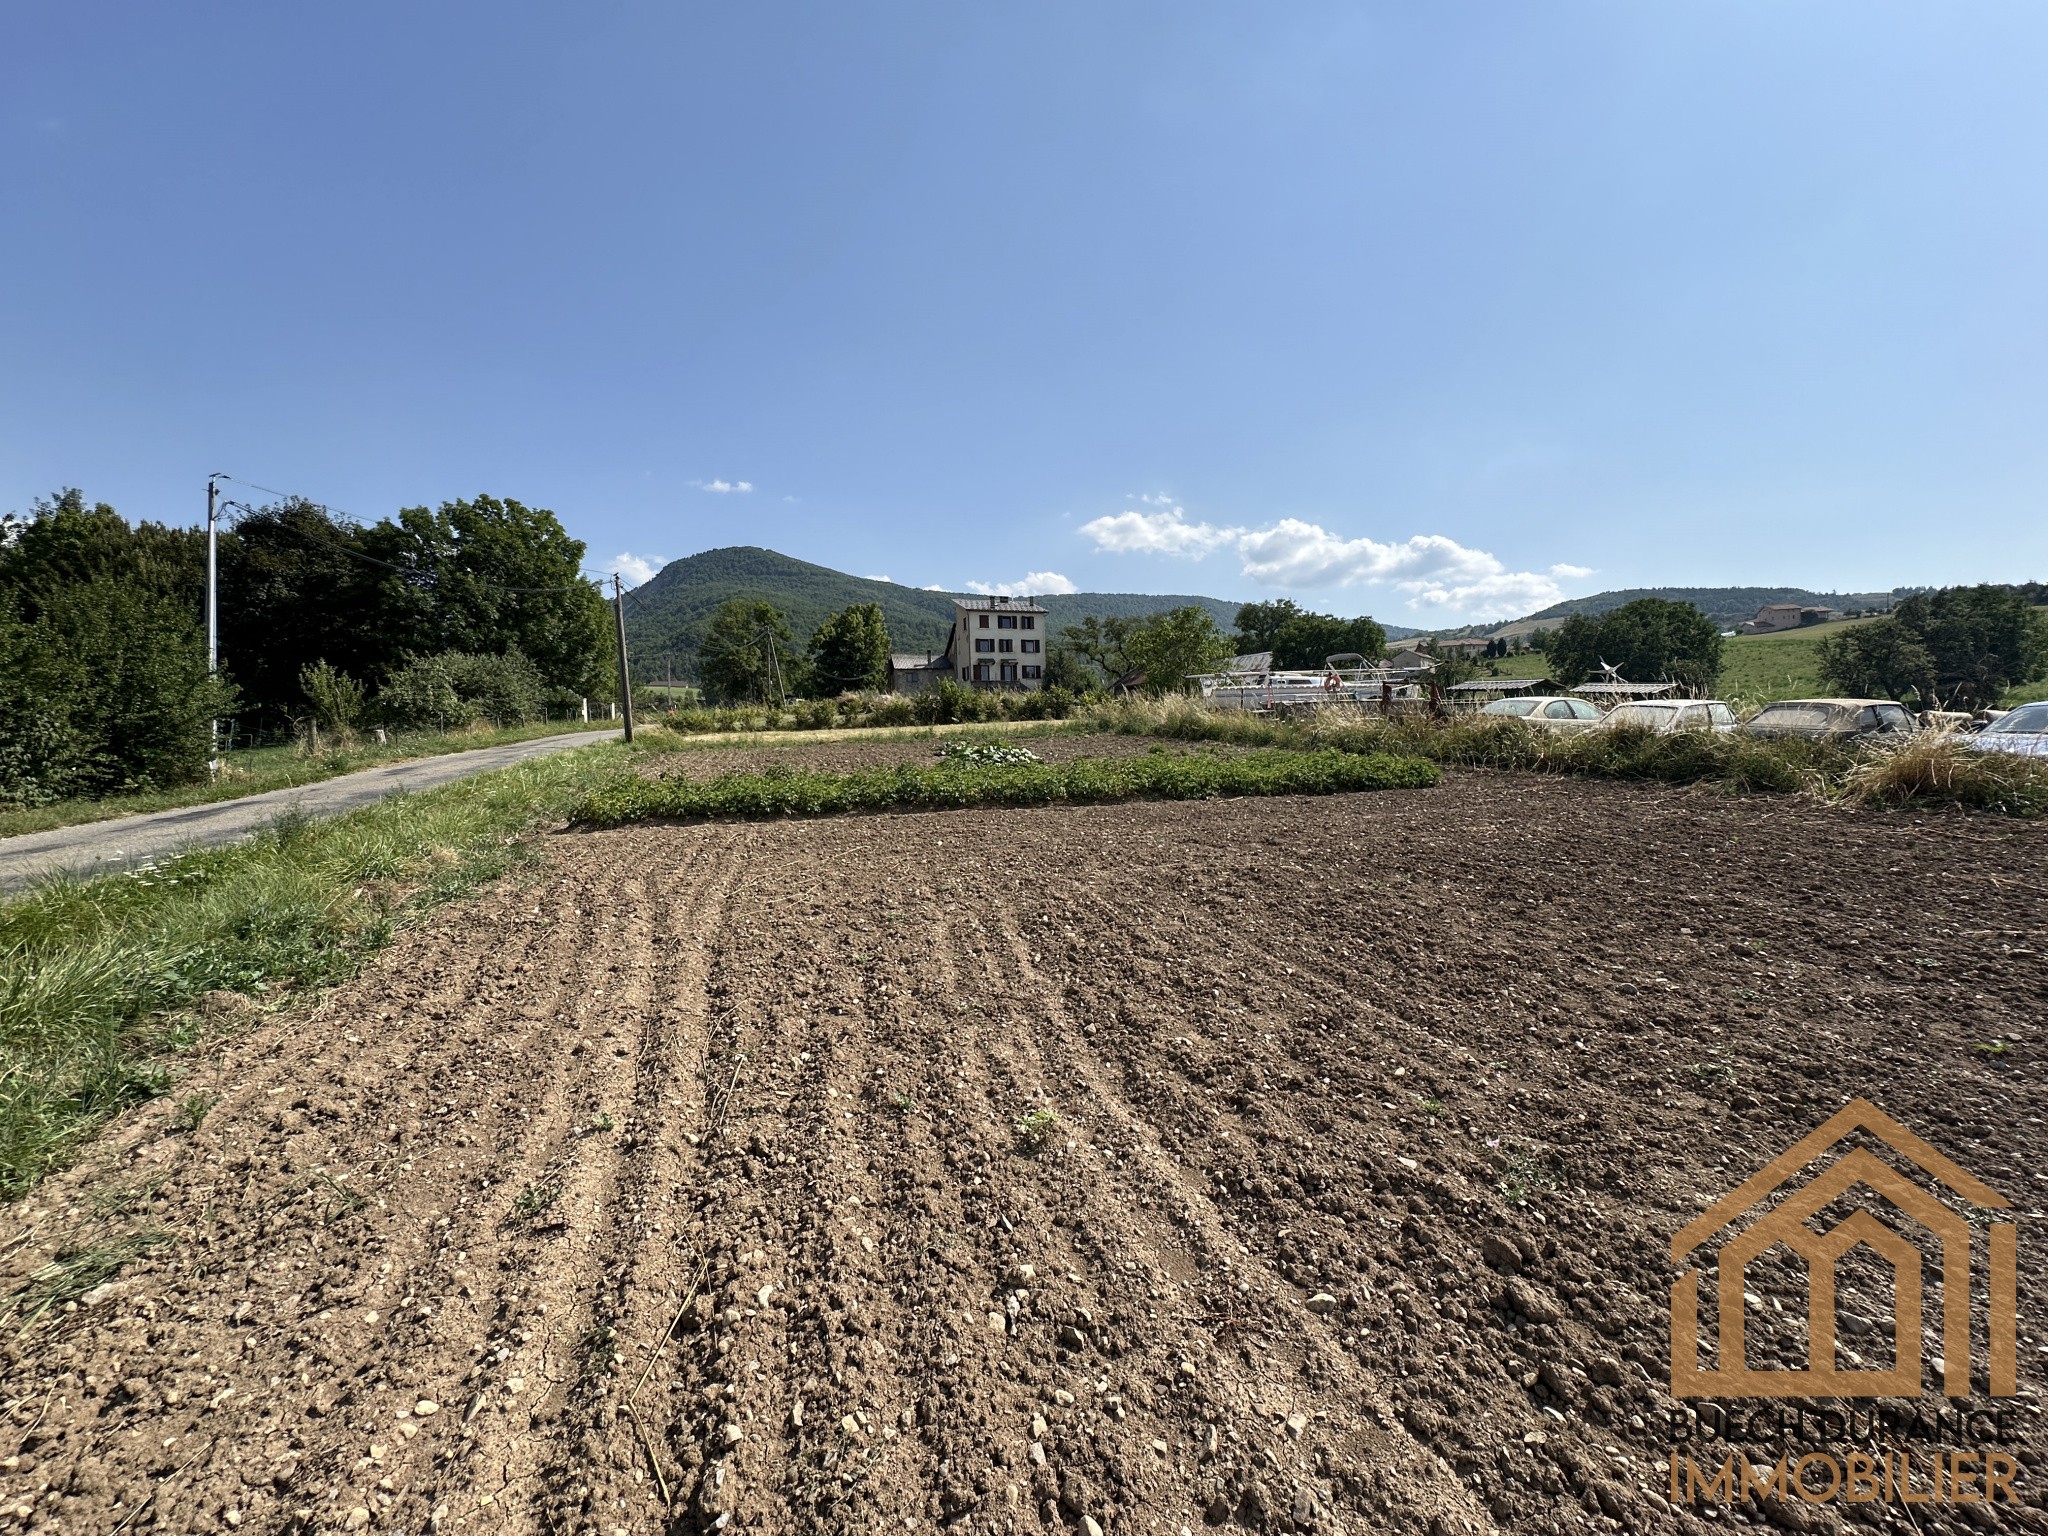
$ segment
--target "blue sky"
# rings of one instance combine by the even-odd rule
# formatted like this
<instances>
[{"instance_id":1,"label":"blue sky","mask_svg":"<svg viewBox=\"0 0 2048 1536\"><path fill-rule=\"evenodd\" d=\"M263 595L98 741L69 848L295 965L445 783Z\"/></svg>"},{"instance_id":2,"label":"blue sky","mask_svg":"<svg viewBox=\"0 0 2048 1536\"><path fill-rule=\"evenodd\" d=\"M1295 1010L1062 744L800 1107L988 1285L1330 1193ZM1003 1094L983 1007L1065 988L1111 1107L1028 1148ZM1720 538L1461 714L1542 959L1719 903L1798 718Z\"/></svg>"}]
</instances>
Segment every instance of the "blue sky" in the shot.
<instances>
[{"instance_id":1,"label":"blue sky","mask_svg":"<svg viewBox=\"0 0 2048 1536\"><path fill-rule=\"evenodd\" d=\"M556 508L602 568L744 542L905 584L1272 595L1409 624L1517 614L1562 595L1638 584L1785 583L1852 589L2048 575L2047 8L2027 3L1289 4L947 3L211 4L14 7L0 36L0 509L73 483L133 516L190 522L216 468L368 516L484 490Z\"/></svg>"}]
</instances>

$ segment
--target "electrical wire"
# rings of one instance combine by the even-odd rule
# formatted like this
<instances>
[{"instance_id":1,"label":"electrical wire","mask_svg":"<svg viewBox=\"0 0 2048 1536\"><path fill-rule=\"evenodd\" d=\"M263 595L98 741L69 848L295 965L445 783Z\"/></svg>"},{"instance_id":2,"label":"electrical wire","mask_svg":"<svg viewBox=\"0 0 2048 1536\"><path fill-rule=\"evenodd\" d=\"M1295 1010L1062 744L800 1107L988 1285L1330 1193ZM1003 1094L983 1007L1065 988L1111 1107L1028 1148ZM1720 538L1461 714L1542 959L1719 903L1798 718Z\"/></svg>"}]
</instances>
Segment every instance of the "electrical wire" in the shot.
<instances>
[{"instance_id":1,"label":"electrical wire","mask_svg":"<svg viewBox=\"0 0 2048 1536\"><path fill-rule=\"evenodd\" d=\"M296 502L315 508L330 517L348 518L357 521L351 513L297 494L263 486L222 473L215 478L291 502ZM594 578L581 576L578 586L514 587L488 582L477 583L490 590L508 594L534 595L557 594L583 590L584 584L602 584L612 573ZM416 574L412 569L367 554L337 539L331 541L338 550L355 558L404 575ZM231 500L223 503L253 515L259 510L243 501Z\"/></svg>"}]
</instances>

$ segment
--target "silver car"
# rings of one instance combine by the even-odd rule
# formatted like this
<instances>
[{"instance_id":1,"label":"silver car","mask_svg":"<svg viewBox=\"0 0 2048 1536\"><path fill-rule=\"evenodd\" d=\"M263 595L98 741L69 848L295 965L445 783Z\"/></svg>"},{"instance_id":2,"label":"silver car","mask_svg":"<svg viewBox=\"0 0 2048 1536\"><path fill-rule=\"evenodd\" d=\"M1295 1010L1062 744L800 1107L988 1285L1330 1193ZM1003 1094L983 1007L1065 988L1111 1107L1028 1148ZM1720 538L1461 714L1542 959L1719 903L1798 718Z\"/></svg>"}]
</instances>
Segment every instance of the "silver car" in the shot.
<instances>
[{"instance_id":1,"label":"silver car","mask_svg":"<svg viewBox=\"0 0 2048 1536\"><path fill-rule=\"evenodd\" d=\"M1600 711L1584 699L1561 696L1523 696L1497 700L1484 706L1478 713L1483 717L1507 717L1520 719L1533 726L1555 732L1568 734L1592 729L1601 721Z\"/></svg>"},{"instance_id":2,"label":"silver car","mask_svg":"<svg viewBox=\"0 0 2048 1536\"><path fill-rule=\"evenodd\" d=\"M1959 737L1962 744L1974 749L2026 756L2048 757L2048 701L2038 701L2013 708L1988 724L1979 732Z\"/></svg>"},{"instance_id":3,"label":"silver car","mask_svg":"<svg viewBox=\"0 0 2048 1536\"><path fill-rule=\"evenodd\" d=\"M1736 731L1740 725L1732 709L1721 700L1633 700L1617 706L1599 723L1602 730L1630 727L1644 728L1658 734L1697 730L1721 734Z\"/></svg>"}]
</instances>

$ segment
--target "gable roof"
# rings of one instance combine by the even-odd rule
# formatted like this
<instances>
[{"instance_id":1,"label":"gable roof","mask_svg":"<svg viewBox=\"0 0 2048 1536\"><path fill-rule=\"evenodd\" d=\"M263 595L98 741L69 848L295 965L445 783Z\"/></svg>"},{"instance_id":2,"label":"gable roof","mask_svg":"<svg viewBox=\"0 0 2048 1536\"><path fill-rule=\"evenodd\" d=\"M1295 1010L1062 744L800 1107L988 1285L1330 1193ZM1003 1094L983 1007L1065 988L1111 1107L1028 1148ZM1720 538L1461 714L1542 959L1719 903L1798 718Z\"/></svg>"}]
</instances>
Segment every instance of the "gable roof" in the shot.
<instances>
[{"instance_id":1,"label":"gable roof","mask_svg":"<svg viewBox=\"0 0 2048 1536\"><path fill-rule=\"evenodd\" d=\"M2009 1202L1872 1103L1858 1097L1765 1165L1762 1169L1673 1236L1671 1254L1678 1261L1797 1175L1805 1166L1857 1130L1868 1132L1979 1208L2008 1209Z\"/></svg>"},{"instance_id":2,"label":"gable roof","mask_svg":"<svg viewBox=\"0 0 2048 1536\"><path fill-rule=\"evenodd\" d=\"M952 600L957 608L969 610L995 610L1009 612L1044 614L1050 610L1027 597L993 597L964 598L957 597Z\"/></svg>"}]
</instances>

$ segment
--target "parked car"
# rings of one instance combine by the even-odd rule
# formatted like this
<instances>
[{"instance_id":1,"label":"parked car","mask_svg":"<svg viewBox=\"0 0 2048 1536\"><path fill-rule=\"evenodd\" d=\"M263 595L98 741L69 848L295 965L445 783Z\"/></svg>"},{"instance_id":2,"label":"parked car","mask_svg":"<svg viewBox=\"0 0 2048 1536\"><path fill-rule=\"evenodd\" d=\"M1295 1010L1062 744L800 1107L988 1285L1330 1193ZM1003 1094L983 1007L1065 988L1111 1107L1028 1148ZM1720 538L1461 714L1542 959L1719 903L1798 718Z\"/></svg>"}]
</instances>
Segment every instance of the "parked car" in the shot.
<instances>
[{"instance_id":1,"label":"parked car","mask_svg":"<svg viewBox=\"0 0 2048 1536\"><path fill-rule=\"evenodd\" d=\"M2048 757L2048 701L2040 701L2020 706L2004 713L1983 727L1981 731L1960 738L1963 744L1975 749L2020 755Z\"/></svg>"},{"instance_id":2,"label":"parked car","mask_svg":"<svg viewBox=\"0 0 2048 1536\"><path fill-rule=\"evenodd\" d=\"M1483 716L1519 718L1532 725L1551 731L1568 734L1592 729L1601 722L1600 711L1584 699L1560 696L1523 696L1497 700L1484 706L1478 713Z\"/></svg>"},{"instance_id":3,"label":"parked car","mask_svg":"<svg viewBox=\"0 0 2048 1536\"><path fill-rule=\"evenodd\" d=\"M1722 701L1653 699L1626 702L1612 709L1599 724L1603 730L1625 727L1645 728L1659 734L1691 730L1710 731L1717 734L1733 732L1739 728L1739 721L1729 706Z\"/></svg>"},{"instance_id":4,"label":"parked car","mask_svg":"<svg viewBox=\"0 0 2048 1536\"><path fill-rule=\"evenodd\" d=\"M1764 706L1747 724L1746 730L1761 737L1851 740L1878 739L1908 735L1919 729L1914 714L1904 706L1890 700L1825 698L1782 701Z\"/></svg>"}]
</instances>

